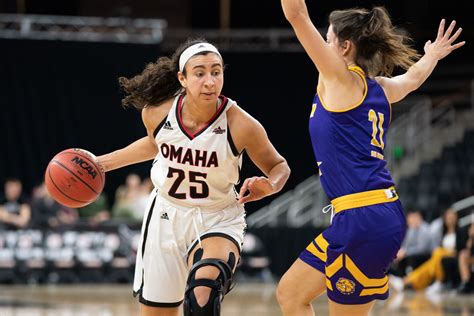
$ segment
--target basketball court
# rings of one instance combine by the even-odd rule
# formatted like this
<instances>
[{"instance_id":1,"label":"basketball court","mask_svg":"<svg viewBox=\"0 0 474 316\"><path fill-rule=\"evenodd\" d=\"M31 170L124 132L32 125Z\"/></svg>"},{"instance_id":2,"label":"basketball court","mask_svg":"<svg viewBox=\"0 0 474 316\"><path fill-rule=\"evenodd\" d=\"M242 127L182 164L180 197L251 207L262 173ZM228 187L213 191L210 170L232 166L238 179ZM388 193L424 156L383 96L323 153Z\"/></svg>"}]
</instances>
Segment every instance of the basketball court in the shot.
<instances>
[{"instance_id":1,"label":"basketball court","mask_svg":"<svg viewBox=\"0 0 474 316\"><path fill-rule=\"evenodd\" d=\"M138 304L131 294L131 286L126 284L122 285L74 285L60 286L56 285L38 286L0 286L0 316L7 316L41 316L45 315L64 316L92 315L99 316L133 316L138 315ZM461 296L450 293L443 294L429 299L422 293L408 292L396 295L392 293L388 301L378 301L370 316L405 316L410 315L425 316L463 316L474 315L474 295ZM274 296L275 288L275 283L239 283L234 289L224 300L222 315L227 316L256 315L260 316L281 315ZM313 305L317 315L328 315L327 297L323 296L315 301Z\"/></svg>"}]
</instances>

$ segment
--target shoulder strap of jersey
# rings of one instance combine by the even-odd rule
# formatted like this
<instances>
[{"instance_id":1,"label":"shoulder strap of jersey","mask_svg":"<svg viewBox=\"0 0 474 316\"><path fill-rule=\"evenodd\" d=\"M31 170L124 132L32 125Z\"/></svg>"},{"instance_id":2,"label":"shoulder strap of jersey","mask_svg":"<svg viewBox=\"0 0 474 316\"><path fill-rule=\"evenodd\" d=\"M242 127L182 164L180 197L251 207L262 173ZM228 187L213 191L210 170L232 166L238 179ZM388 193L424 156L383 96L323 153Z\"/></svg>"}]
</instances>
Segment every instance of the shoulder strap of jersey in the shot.
<instances>
[{"instance_id":1,"label":"shoulder strap of jersey","mask_svg":"<svg viewBox=\"0 0 474 316\"><path fill-rule=\"evenodd\" d=\"M176 96L170 109L167 116L161 121L155 129L153 134L154 136L155 137L164 125L170 125L170 120L176 121L175 114L175 107L176 109L178 103L181 101L183 96L184 95L180 94Z\"/></svg>"}]
</instances>

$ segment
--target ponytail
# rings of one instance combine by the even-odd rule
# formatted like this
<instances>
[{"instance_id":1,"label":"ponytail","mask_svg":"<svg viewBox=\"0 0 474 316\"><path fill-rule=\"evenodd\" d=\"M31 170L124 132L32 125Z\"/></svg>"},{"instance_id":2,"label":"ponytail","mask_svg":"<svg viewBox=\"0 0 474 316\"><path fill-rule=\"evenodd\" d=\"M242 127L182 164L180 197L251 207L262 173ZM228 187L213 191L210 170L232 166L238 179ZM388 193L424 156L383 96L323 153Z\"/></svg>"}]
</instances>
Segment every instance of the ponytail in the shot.
<instances>
[{"instance_id":1,"label":"ponytail","mask_svg":"<svg viewBox=\"0 0 474 316\"><path fill-rule=\"evenodd\" d=\"M330 14L329 21L332 26L334 31L340 42L347 40L351 40L356 46L356 51L355 62L371 77L379 75L390 76L395 67L400 67L406 70L421 56L411 47L412 39L401 31L393 26L389 15L385 8L381 7L375 7L369 11L365 9L354 9L334 11Z\"/></svg>"}]
</instances>

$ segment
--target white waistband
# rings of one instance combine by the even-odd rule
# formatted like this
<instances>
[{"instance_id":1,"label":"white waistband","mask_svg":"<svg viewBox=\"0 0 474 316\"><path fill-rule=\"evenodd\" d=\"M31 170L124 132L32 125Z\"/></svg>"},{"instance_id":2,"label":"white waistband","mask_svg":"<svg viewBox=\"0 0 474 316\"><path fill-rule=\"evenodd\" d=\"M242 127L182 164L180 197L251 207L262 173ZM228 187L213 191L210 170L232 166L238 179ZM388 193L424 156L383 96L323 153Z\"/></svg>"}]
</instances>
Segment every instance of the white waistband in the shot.
<instances>
[{"instance_id":1,"label":"white waistband","mask_svg":"<svg viewBox=\"0 0 474 316\"><path fill-rule=\"evenodd\" d=\"M157 189L157 196L159 196L175 207L182 208L186 210L190 209L199 208L201 212L215 212L224 209L233 204L237 202L237 197L233 191L231 191L228 197L222 200L216 201L216 202L203 205L199 205L199 203L194 204L190 204L184 201L170 197L169 195Z\"/></svg>"}]
</instances>

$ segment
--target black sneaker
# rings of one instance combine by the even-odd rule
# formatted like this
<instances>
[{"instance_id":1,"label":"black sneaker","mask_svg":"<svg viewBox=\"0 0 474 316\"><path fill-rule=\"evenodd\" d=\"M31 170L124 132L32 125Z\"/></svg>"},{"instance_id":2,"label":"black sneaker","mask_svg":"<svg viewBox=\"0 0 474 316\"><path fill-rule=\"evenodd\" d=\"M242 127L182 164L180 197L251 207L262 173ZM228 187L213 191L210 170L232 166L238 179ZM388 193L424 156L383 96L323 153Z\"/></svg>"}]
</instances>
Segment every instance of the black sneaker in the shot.
<instances>
[{"instance_id":1,"label":"black sneaker","mask_svg":"<svg viewBox=\"0 0 474 316\"><path fill-rule=\"evenodd\" d=\"M468 294L472 292L473 291L472 286L468 283L470 282L462 282L458 288L457 291L459 294Z\"/></svg>"}]
</instances>

